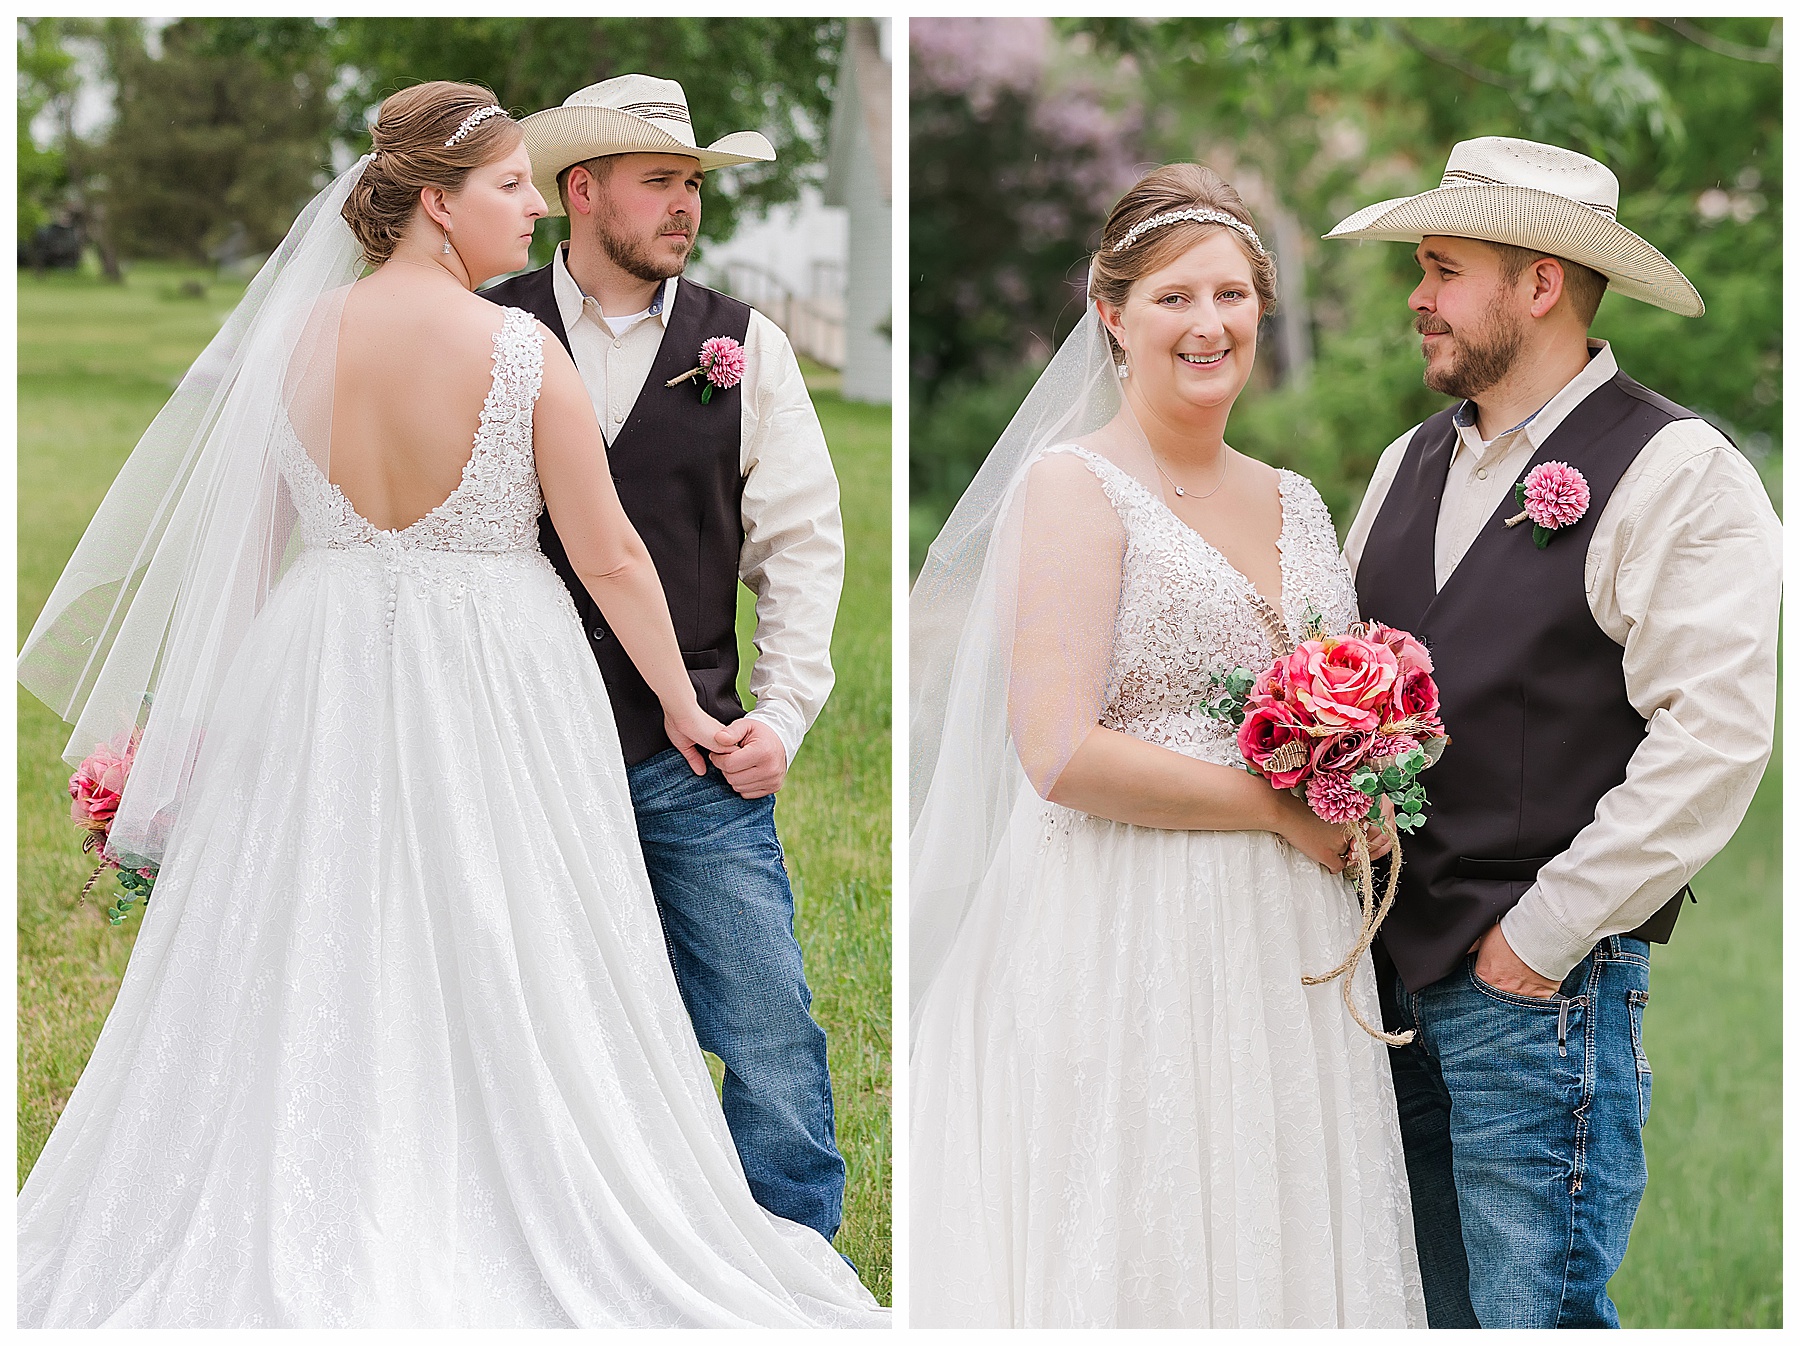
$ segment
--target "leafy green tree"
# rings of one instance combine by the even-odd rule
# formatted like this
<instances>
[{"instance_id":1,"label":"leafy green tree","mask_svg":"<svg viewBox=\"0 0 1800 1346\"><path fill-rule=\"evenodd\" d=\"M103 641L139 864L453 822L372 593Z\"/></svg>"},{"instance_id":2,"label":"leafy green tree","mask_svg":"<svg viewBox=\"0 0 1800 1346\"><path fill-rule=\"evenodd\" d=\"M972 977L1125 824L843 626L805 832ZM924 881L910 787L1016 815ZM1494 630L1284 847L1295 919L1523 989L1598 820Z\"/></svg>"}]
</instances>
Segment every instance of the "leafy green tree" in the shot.
<instances>
[{"instance_id":1,"label":"leafy green tree","mask_svg":"<svg viewBox=\"0 0 1800 1346\"><path fill-rule=\"evenodd\" d=\"M1609 295L1594 325L1629 373L1723 425L1775 483L1780 451L1781 20L1465 19L1116 19L1058 20L1064 47L1131 75L1144 105L1143 159L1207 161L1241 189L1278 256L1283 312L1265 328L1255 377L1233 416L1233 443L1315 479L1341 524L1347 523L1382 447L1444 402L1419 382L1420 360L1404 303L1419 273L1404 246L1324 242L1320 235L1360 206L1436 186L1452 144L1479 135L1521 136L1565 145L1602 159L1621 179L1620 219L1656 245L1692 278L1709 305L1703 319L1682 319L1638 302ZM940 483L941 500L915 522L915 536L929 537L987 446L958 428L1005 418L990 389L1029 387L1029 381L968 362L967 411L921 389L915 426L932 434L915 448L915 478ZM1045 285L1028 297L994 302L957 320L975 335L1062 300L1061 290ZM984 222L950 213L930 227L952 239ZM937 146L914 141L913 180L919 183ZM1015 152L1053 156L1055 143L1041 135ZM934 170L952 178L970 166L949 161Z\"/></svg>"},{"instance_id":2,"label":"leafy green tree","mask_svg":"<svg viewBox=\"0 0 1800 1346\"><path fill-rule=\"evenodd\" d=\"M1318 238L1340 218L1368 202L1434 187L1454 142L1479 135L1515 135L1570 146L1607 162L1621 181L1620 218L1680 264L1710 303L1705 319L1683 319L1635 301L1609 296L1594 325L1633 375L1717 421L1756 457L1778 445L1780 66L1725 56L1651 20L1571 19L1484 20L1184 20L1096 25L1096 38L1141 63L1154 105L1168 110L1158 148L1223 157L1260 175L1272 206L1293 210L1304 226L1300 248L1282 264L1305 271L1318 364L1311 385L1271 387L1265 377L1243 401L1233 430L1244 447L1312 474L1344 521L1387 440L1444 403L1418 383L1418 358L1403 303L1418 274L1405 247L1327 243ZM1769 20L1733 21L1729 33L1741 44L1770 33Z\"/></svg>"},{"instance_id":3,"label":"leafy green tree","mask_svg":"<svg viewBox=\"0 0 1800 1346\"><path fill-rule=\"evenodd\" d=\"M17 98L18 236L22 243L53 218L68 192L69 180L64 146L70 134L67 126L74 87L73 58L62 42L65 19L36 18L19 21ZM41 149L32 136L32 126L47 108L59 124L52 144Z\"/></svg>"},{"instance_id":4,"label":"leafy green tree","mask_svg":"<svg viewBox=\"0 0 1800 1346\"><path fill-rule=\"evenodd\" d=\"M1034 373L1084 312L1085 259L1117 194L1135 179L1143 156L1141 92L1132 78L1056 43L1048 20L916 19L911 23L910 354L914 407L911 489L918 555L1029 388Z\"/></svg>"},{"instance_id":5,"label":"leafy green tree","mask_svg":"<svg viewBox=\"0 0 1800 1346\"><path fill-rule=\"evenodd\" d=\"M251 18L185 19L153 32L139 19L29 20L20 28L21 225L42 221L61 181L85 209L89 231L109 267L118 255L204 259L228 250L257 253L277 242L333 160L334 140L359 153L368 147L367 122L383 96L406 84L439 78L482 81L519 115L555 105L583 85L634 70L681 80L701 135L712 139L733 129L758 128L776 145L777 162L720 174L708 188L705 237L728 238L741 220L793 199L822 169L836 67L843 38L843 21L813 18L681 19L663 19L359 19ZM67 132L48 153L31 147L24 129L50 101L68 92L69 41L74 35L93 39L101 53L100 73L114 88L114 120L88 144ZM561 233L556 221L539 228L542 250Z\"/></svg>"},{"instance_id":6,"label":"leafy green tree","mask_svg":"<svg viewBox=\"0 0 1800 1346\"><path fill-rule=\"evenodd\" d=\"M109 20L105 35L109 73L116 89L113 124L96 154L109 232L124 256L178 257L200 262L230 249L243 253L267 251L281 240L299 207L315 192L328 161L336 114L329 96L334 76L331 31L310 19L183 19L161 30L159 54L152 54L139 21Z\"/></svg>"},{"instance_id":7,"label":"leafy green tree","mask_svg":"<svg viewBox=\"0 0 1800 1346\"><path fill-rule=\"evenodd\" d=\"M778 153L775 163L736 168L709 181L705 201L703 237L721 241L731 236L740 221L797 198L802 185L820 173L844 23L831 18L656 18L355 18L338 20L339 58L352 72L352 92L344 99L342 128L359 153L367 148L367 122L380 99L401 86L434 78L484 83L515 116L556 106L579 88L623 73L646 73L681 82L702 144L738 129L756 129L766 134ZM555 221L539 229L539 252L562 233Z\"/></svg>"}]
</instances>

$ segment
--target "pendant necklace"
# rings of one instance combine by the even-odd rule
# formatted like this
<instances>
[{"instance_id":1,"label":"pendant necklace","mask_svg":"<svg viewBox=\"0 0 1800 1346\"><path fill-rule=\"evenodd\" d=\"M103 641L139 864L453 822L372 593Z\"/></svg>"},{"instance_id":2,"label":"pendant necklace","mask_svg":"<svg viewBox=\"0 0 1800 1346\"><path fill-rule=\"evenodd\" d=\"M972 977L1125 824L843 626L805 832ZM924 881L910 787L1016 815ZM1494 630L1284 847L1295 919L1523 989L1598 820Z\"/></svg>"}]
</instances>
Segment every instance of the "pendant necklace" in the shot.
<instances>
[{"instance_id":1,"label":"pendant necklace","mask_svg":"<svg viewBox=\"0 0 1800 1346\"><path fill-rule=\"evenodd\" d=\"M1162 466L1160 460L1153 451L1152 456L1159 472L1173 489L1178 497L1189 498L1189 493L1172 479ZM1203 494L1195 495L1191 498L1201 500L1208 499L1220 489L1228 464L1222 453L1220 473L1212 489Z\"/></svg>"}]
</instances>

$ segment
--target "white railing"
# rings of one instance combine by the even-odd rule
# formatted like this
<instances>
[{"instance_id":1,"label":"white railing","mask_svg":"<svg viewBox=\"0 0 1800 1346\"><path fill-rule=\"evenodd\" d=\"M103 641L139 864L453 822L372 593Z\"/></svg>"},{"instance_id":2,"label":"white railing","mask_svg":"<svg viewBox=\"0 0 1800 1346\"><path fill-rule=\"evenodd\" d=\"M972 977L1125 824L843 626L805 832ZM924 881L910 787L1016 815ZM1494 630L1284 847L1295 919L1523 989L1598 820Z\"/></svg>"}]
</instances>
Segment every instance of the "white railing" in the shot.
<instances>
[{"instance_id":1,"label":"white railing","mask_svg":"<svg viewBox=\"0 0 1800 1346\"><path fill-rule=\"evenodd\" d=\"M706 282L761 311L787 335L796 352L832 369L843 369L847 340L842 296L804 298L794 294L777 275L756 263L731 259L719 270L712 270Z\"/></svg>"}]
</instances>

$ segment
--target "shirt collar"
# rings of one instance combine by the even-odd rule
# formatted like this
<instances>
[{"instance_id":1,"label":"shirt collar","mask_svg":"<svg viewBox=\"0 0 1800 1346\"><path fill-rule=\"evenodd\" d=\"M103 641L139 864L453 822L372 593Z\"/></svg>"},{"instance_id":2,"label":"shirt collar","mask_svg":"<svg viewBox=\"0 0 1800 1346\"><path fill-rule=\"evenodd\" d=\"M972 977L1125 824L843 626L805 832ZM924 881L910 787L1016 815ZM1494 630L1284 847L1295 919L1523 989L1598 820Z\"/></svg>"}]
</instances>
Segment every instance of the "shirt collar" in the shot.
<instances>
[{"instance_id":1,"label":"shirt collar","mask_svg":"<svg viewBox=\"0 0 1800 1346\"><path fill-rule=\"evenodd\" d=\"M1521 431L1534 450L1541 446L1579 404L1618 373L1617 363L1608 343L1595 339L1588 339L1589 358L1584 368L1542 407L1524 420L1484 444L1476 427L1476 407L1471 401L1464 400L1452 416L1461 446L1478 453Z\"/></svg>"},{"instance_id":2,"label":"shirt collar","mask_svg":"<svg viewBox=\"0 0 1800 1346\"><path fill-rule=\"evenodd\" d=\"M566 266L566 241L558 244L553 256L553 292L565 332L571 331L582 316L589 301ZM669 277L651 302L650 316L666 328L675 301L678 277ZM597 319L601 316L597 301L593 301L592 311Z\"/></svg>"}]
</instances>

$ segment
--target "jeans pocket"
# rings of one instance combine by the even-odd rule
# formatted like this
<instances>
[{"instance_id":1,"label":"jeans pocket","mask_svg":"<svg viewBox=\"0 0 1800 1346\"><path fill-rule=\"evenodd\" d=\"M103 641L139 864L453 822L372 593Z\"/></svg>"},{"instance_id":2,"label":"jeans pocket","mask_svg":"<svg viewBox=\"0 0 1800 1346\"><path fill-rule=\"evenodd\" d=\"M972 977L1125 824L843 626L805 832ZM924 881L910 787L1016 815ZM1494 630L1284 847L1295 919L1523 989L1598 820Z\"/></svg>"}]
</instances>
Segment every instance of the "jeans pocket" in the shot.
<instances>
[{"instance_id":1,"label":"jeans pocket","mask_svg":"<svg viewBox=\"0 0 1800 1346\"><path fill-rule=\"evenodd\" d=\"M1489 998L1524 1007L1557 1011L1560 1003L1567 998L1558 993L1542 998L1522 995L1495 987L1481 979L1475 972L1475 954L1467 955L1466 962L1468 978L1475 989Z\"/></svg>"},{"instance_id":2,"label":"jeans pocket","mask_svg":"<svg viewBox=\"0 0 1800 1346\"><path fill-rule=\"evenodd\" d=\"M1649 999L1649 992L1633 989L1627 991L1628 1008L1632 1045L1635 1059L1638 1091L1638 1106L1640 1129L1647 1123L1651 1105L1652 1085L1652 1074L1643 1043L1642 1023L1644 1008Z\"/></svg>"}]
</instances>

